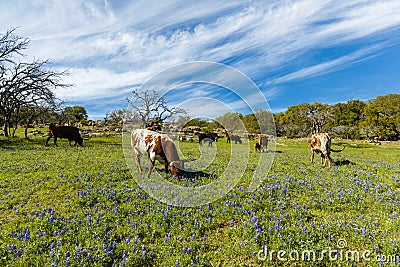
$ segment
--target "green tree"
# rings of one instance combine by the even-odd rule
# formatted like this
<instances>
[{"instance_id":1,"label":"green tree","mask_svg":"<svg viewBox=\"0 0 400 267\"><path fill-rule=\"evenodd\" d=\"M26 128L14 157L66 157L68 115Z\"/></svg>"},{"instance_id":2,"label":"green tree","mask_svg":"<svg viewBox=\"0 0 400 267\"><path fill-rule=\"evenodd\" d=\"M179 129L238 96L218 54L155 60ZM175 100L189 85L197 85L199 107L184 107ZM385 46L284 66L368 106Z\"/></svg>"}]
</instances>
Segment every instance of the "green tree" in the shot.
<instances>
[{"instance_id":1,"label":"green tree","mask_svg":"<svg viewBox=\"0 0 400 267\"><path fill-rule=\"evenodd\" d=\"M364 111L367 105L366 103L360 100L351 100L346 103L338 103L332 106L334 123L333 124L332 131L338 135L343 138L360 139L361 125L365 116Z\"/></svg>"},{"instance_id":2,"label":"green tree","mask_svg":"<svg viewBox=\"0 0 400 267\"><path fill-rule=\"evenodd\" d=\"M290 137L303 137L307 135L310 131L310 123L307 115L309 108L307 103L297 105L288 107L283 116L279 118L280 127L281 131L285 136Z\"/></svg>"},{"instance_id":3,"label":"green tree","mask_svg":"<svg viewBox=\"0 0 400 267\"><path fill-rule=\"evenodd\" d=\"M326 131L326 126L329 126L333 121L334 120L332 114L332 106L328 105L329 104L324 104L317 102L311 104L307 104L307 116L308 120L311 125L311 133L323 132Z\"/></svg>"},{"instance_id":4,"label":"green tree","mask_svg":"<svg viewBox=\"0 0 400 267\"><path fill-rule=\"evenodd\" d=\"M87 120L88 116L86 110L83 106L68 106L64 108L61 115L61 119L69 124L72 124L77 122L81 122L85 120Z\"/></svg>"},{"instance_id":5,"label":"green tree","mask_svg":"<svg viewBox=\"0 0 400 267\"><path fill-rule=\"evenodd\" d=\"M209 126L209 122L207 120L198 118L194 118L189 120L188 120L185 125L184 127L193 126L203 127L207 127Z\"/></svg>"},{"instance_id":6,"label":"green tree","mask_svg":"<svg viewBox=\"0 0 400 267\"><path fill-rule=\"evenodd\" d=\"M242 123L243 116L242 114L235 112L229 112L215 119L230 133L239 131L240 132L245 130L243 122Z\"/></svg>"},{"instance_id":7,"label":"green tree","mask_svg":"<svg viewBox=\"0 0 400 267\"><path fill-rule=\"evenodd\" d=\"M387 140L398 140L400 137L400 94L387 94L389 95L379 96L375 99L371 99L368 103L368 105L365 109L365 113L366 117L363 125L366 132L367 138L371 136L376 134L380 139Z\"/></svg>"},{"instance_id":8,"label":"green tree","mask_svg":"<svg viewBox=\"0 0 400 267\"><path fill-rule=\"evenodd\" d=\"M115 125L120 123L121 121L126 120L134 120L133 115L131 111L127 109L118 109L120 110L116 110L107 113L105 120L107 122Z\"/></svg>"},{"instance_id":9,"label":"green tree","mask_svg":"<svg viewBox=\"0 0 400 267\"><path fill-rule=\"evenodd\" d=\"M260 133L260 127L256 117L255 114L251 113L253 114L248 114L244 116L242 120L245 126L247 131L254 134Z\"/></svg>"},{"instance_id":10,"label":"green tree","mask_svg":"<svg viewBox=\"0 0 400 267\"><path fill-rule=\"evenodd\" d=\"M274 121L274 117L272 113L272 112L266 110L260 109L256 109L254 114L257 121L259 125L259 132L265 134L274 135L275 137L276 133L275 125Z\"/></svg>"}]
</instances>

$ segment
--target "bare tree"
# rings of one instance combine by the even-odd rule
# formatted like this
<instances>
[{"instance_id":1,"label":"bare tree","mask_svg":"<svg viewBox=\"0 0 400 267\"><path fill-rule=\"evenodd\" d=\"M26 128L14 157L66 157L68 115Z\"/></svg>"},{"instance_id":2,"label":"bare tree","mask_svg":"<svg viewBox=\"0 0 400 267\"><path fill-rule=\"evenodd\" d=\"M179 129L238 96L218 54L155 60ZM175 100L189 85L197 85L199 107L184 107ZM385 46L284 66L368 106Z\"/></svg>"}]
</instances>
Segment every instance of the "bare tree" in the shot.
<instances>
[{"instance_id":1,"label":"bare tree","mask_svg":"<svg viewBox=\"0 0 400 267\"><path fill-rule=\"evenodd\" d=\"M4 119L4 134L8 137L13 126L15 131L11 134L14 135L17 127L22 118L20 112L22 107L30 107L47 105L51 105L56 101L56 97L52 89L69 86L72 86L61 82L61 77L67 74L66 73L49 70L45 70L45 65L47 65L49 61L35 61L31 63L22 63L14 64L12 67L5 69L3 77L0 80L0 114L2 114Z\"/></svg>"},{"instance_id":2,"label":"bare tree","mask_svg":"<svg viewBox=\"0 0 400 267\"><path fill-rule=\"evenodd\" d=\"M168 106L165 99L158 94L154 89L149 89L145 90L136 90L132 92L133 96L131 99L127 99L130 105L134 112L140 119L142 128L149 127L157 130L161 130L162 123L173 116L177 114L187 114L186 110L181 108L173 107Z\"/></svg>"},{"instance_id":3,"label":"bare tree","mask_svg":"<svg viewBox=\"0 0 400 267\"><path fill-rule=\"evenodd\" d=\"M20 37L14 34L14 32L16 28L12 28L14 29L9 30L3 35L0 36L0 67L4 72L4 66L3 64L7 62L10 63L14 63L14 61L10 59L14 54L23 55L22 50L26 49L29 43L29 39Z\"/></svg>"},{"instance_id":4,"label":"bare tree","mask_svg":"<svg viewBox=\"0 0 400 267\"><path fill-rule=\"evenodd\" d=\"M324 126L330 121L333 121L332 109L329 105L323 104L316 102L317 103L310 104L308 105L307 118L310 120L311 124L311 133L314 134L322 131Z\"/></svg>"},{"instance_id":5,"label":"bare tree","mask_svg":"<svg viewBox=\"0 0 400 267\"><path fill-rule=\"evenodd\" d=\"M9 136L11 133L11 129L14 129L12 135L14 135L19 123L23 121L30 121L39 116L45 111L55 107L58 100L52 90L61 87L72 86L67 84L62 83L61 78L67 73L46 69L49 61L34 60L30 63L18 62L15 56L23 56L22 51L28 47L29 43L29 39L18 36L14 34L16 28L7 31L4 35L0 35L0 116L4 125L4 135Z\"/></svg>"}]
</instances>

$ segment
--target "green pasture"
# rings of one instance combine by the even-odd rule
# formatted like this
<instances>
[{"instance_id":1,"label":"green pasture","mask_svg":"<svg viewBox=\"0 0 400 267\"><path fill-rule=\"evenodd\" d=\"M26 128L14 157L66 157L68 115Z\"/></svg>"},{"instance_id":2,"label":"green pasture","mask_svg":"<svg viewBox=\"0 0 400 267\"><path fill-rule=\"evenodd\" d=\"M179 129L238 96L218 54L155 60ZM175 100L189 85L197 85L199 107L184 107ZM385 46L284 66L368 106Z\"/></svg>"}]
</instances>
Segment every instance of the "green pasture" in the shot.
<instances>
[{"instance_id":1,"label":"green pasture","mask_svg":"<svg viewBox=\"0 0 400 267\"><path fill-rule=\"evenodd\" d=\"M400 174L400 144L388 143L376 145L361 141L333 141L333 148L347 147L341 152L331 154L334 163L330 168L321 166L318 154L313 165L310 161L310 150L307 140L277 139L274 155L273 166L260 187L254 193L246 190L256 168L260 154L254 152L251 141L247 167L237 186L225 196L210 204L192 208L175 207L155 200L137 186L126 164L121 143L121 135L112 137L96 137L84 141L84 147L70 147L65 139L58 140L59 147L55 147L52 141L45 147L45 138L39 136L28 139L0 137L0 266L234 266L392 266L400 263L400 220L399 216ZM231 146L246 146L238 144L226 144L224 138L216 142L217 154L212 164L202 171L219 176L224 170L232 151ZM211 182L214 176L176 179L167 174L161 174L167 179L182 186L195 186ZM194 159L200 156L198 143L179 143L184 157ZM156 168L161 171L164 167L156 162Z\"/></svg>"}]
</instances>

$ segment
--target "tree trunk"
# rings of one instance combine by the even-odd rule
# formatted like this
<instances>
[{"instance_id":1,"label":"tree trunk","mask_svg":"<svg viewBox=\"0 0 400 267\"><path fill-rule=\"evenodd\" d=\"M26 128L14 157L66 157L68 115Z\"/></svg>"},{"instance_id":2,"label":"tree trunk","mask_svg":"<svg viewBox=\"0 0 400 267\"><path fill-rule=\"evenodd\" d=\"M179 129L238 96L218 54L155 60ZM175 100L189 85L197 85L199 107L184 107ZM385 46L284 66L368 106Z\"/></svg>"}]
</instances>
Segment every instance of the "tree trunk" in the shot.
<instances>
[{"instance_id":1,"label":"tree trunk","mask_svg":"<svg viewBox=\"0 0 400 267\"><path fill-rule=\"evenodd\" d=\"M12 136L14 139L15 135L18 125L16 123L15 127L12 128ZM11 131L11 128L10 129Z\"/></svg>"},{"instance_id":2,"label":"tree trunk","mask_svg":"<svg viewBox=\"0 0 400 267\"><path fill-rule=\"evenodd\" d=\"M4 133L4 136L7 137L8 137L8 133L7 122L5 122L4 125L4 131L3 129Z\"/></svg>"},{"instance_id":3,"label":"tree trunk","mask_svg":"<svg viewBox=\"0 0 400 267\"><path fill-rule=\"evenodd\" d=\"M8 124L6 121L4 124L4 136L6 137L10 136L8 134Z\"/></svg>"}]
</instances>

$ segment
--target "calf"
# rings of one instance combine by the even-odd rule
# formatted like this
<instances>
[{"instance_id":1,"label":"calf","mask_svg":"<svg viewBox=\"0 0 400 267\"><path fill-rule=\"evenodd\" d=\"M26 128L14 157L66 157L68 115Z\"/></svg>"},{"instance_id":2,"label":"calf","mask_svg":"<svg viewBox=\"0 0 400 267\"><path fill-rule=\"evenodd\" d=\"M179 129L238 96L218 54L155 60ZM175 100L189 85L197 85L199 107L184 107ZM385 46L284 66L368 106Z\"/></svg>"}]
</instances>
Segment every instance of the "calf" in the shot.
<instances>
[{"instance_id":1,"label":"calf","mask_svg":"<svg viewBox=\"0 0 400 267\"><path fill-rule=\"evenodd\" d=\"M184 169L184 161L179 159L179 157L175 145L173 141L169 136L148 130L144 129L138 129L132 131L131 136L131 145L136 155L136 165L140 173L143 173L140 164L140 159L141 155L146 154L148 155L150 163L149 166L148 177L150 177L153 168L156 160L164 164L166 173L169 166L171 173L175 176L179 176L179 172Z\"/></svg>"},{"instance_id":2,"label":"calf","mask_svg":"<svg viewBox=\"0 0 400 267\"><path fill-rule=\"evenodd\" d=\"M202 143L205 139L206 140L208 141L208 145L211 146L213 142L217 142L218 136L218 134L216 133L200 133L199 136L199 145L202 145Z\"/></svg>"},{"instance_id":3,"label":"calf","mask_svg":"<svg viewBox=\"0 0 400 267\"><path fill-rule=\"evenodd\" d=\"M268 136L264 134L258 134L258 143L260 146L260 152L267 152L268 141Z\"/></svg>"},{"instance_id":4,"label":"calf","mask_svg":"<svg viewBox=\"0 0 400 267\"><path fill-rule=\"evenodd\" d=\"M330 166L332 160L330 156L331 151L334 152L338 152L343 151L344 147L343 148L339 150L335 150L331 148L331 140L328 134L329 133L317 133L312 135L310 139L311 151L311 163L313 163L314 157L314 152L319 153L321 153L321 163L325 166L328 161L328 166Z\"/></svg>"},{"instance_id":5,"label":"calf","mask_svg":"<svg viewBox=\"0 0 400 267\"><path fill-rule=\"evenodd\" d=\"M71 147L71 141L75 141L74 145L78 144L83 147L83 139L80 134L78 128L70 126L58 126L52 122L49 126L49 130L47 139L45 145L47 146L49 141L53 136L54 138L54 143L57 147L57 138L67 138L70 145Z\"/></svg>"}]
</instances>

